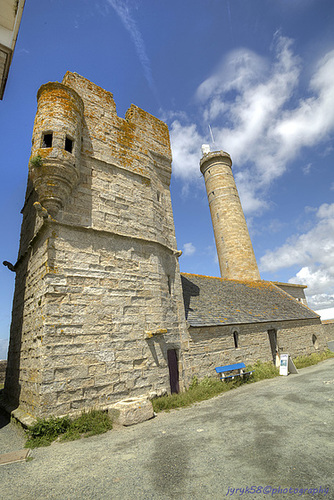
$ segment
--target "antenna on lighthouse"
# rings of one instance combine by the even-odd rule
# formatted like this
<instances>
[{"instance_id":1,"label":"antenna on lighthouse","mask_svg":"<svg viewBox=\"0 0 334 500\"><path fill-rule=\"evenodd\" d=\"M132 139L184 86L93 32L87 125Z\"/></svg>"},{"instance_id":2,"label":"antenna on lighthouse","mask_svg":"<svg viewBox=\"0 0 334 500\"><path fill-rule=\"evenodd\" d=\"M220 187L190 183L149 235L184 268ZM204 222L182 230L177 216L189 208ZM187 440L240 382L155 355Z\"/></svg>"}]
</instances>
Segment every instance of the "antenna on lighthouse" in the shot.
<instances>
[{"instance_id":1,"label":"antenna on lighthouse","mask_svg":"<svg viewBox=\"0 0 334 500\"><path fill-rule=\"evenodd\" d=\"M209 131L211 136L212 144L212 146L214 151L217 150L217 146L215 142L212 130L210 124L208 124Z\"/></svg>"}]
</instances>

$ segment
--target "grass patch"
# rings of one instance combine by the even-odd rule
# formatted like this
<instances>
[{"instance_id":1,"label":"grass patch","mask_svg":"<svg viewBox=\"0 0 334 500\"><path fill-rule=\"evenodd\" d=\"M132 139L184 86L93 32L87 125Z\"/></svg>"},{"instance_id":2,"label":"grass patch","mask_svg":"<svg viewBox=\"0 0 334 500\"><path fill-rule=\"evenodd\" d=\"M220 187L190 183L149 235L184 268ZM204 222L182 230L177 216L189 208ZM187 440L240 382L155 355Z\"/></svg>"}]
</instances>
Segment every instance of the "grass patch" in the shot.
<instances>
[{"instance_id":1,"label":"grass patch","mask_svg":"<svg viewBox=\"0 0 334 500\"><path fill-rule=\"evenodd\" d=\"M217 395L235 388L243 384L247 384L257 382L261 380L273 378L279 376L279 369L271 362L264 362L258 361L254 364L246 367L246 371L253 371L252 376L242 379L236 379L233 381L223 382L216 378L211 378L207 377L200 381L194 377L189 389L182 393L163 396L152 400L154 411L157 412L189 406L197 402L209 399ZM293 360L297 368L301 368L315 364L330 358L334 358L334 353L329 350L321 353L314 353L308 356L301 356Z\"/></svg>"},{"instance_id":2,"label":"grass patch","mask_svg":"<svg viewBox=\"0 0 334 500\"><path fill-rule=\"evenodd\" d=\"M159 397L152 400L153 410L158 412L182 407L186 407L198 402L211 398L223 392L225 392L241 385L242 382L240 380L225 382L221 382L219 379L207 377L200 381L198 381L197 377L194 377L189 389L184 392L177 394L173 394Z\"/></svg>"},{"instance_id":3,"label":"grass patch","mask_svg":"<svg viewBox=\"0 0 334 500\"><path fill-rule=\"evenodd\" d=\"M209 399L222 393L238 387L242 384L256 382L261 380L275 377L279 375L279 370L270 362L264 363L257 361L254 365L247 367L247 371L254 371L253 375L244 379L238 378L232 381L225 382L213 377L207 377L200 381L198 381L197 377L194 377L189 389L184 392L160 397L152 400L153 407L155 412L165 411L182 407L186 407L198 402Z\"/></svg>"},{"instance_id":4,"label":"grass patch","mask_svg":"<svg viewBox=\"0 0 334 500\"><path fill-rule=\"evenodd\" d=\"M92 410L71 420L68 416L60 418L51 417L48 419L38 419L37 423L27 429L28 438L25 447L32 448L49 445L54 441L59 438L60 441L68 441L103 433L106 432L112 428L112 422L108 414L104 412L96 410Z\"/></svg>"},{"instance_id":5,"label":"grass patch","mask_svg":"<svg viewBox=\"0 0 334 500\"><path fill-rule=\"evenodd\" d=\"M107 412L92 410L87 413L83 413L82 415L71 421L71 424L64 434L60 438L61 441L68 441L77 439L82 436L87 437L94 435L102 434L112 429L112 422Z\"/></svg>"},{"instance_id":6,"label":"grass patch","mask_svg":"<svg viewBox=\"0 0 334 500\"><path fill-rule=\"evenodd\" d=\"M279 375L279 369L271 362L264 362L258 361L253 365L247 366L246 369L248 371L253 371L253 375L246 381L250 383L252 382L256 382L261 380L273 378Z\"/></svg>"},{"instance_id":7,"label":"grass patch","mask_svg":"<svg viewBox=\"0 0 334 500\"><path fill-rule=\"evenodd\" d=\"M312 353L311 355L307 355L296 357L293 361L297 369L303 368L305 367L314 365L320 362L334 357L334 353L327 349L326 351L318 353Z\"/></svg>"}]
</instances>

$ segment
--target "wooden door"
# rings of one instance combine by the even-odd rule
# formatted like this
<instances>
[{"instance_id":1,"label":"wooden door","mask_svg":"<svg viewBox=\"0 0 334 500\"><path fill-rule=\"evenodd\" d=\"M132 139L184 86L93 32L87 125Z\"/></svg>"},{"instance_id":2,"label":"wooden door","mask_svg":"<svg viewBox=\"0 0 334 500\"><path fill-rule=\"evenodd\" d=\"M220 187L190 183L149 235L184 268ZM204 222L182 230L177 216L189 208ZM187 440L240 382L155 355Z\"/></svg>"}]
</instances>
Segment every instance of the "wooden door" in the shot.
<instances>
[{"instance_id":1,"label":"wooden door","mask_svg":"<svg viewBox=\"0 0 334 500\"><path fill-rule=\"evenodd\" d=\"M169 349L171 350L167 350L168 366L169 370L169 374L171 393L179 393L179 377L178 364L177 353L176 349Z\"/></svg>"},{"instance_id":2,"label":"wooden door","mask_svg":"<svg viewBox=\"0 0 334 500\"><path fill-rule=\"evenodd\" d=\"M276 364L277 343L277 333L275 329L270 329L272 330L268 330L268 333L271 351L274 365Z\"/></svg>"}]
</instances>

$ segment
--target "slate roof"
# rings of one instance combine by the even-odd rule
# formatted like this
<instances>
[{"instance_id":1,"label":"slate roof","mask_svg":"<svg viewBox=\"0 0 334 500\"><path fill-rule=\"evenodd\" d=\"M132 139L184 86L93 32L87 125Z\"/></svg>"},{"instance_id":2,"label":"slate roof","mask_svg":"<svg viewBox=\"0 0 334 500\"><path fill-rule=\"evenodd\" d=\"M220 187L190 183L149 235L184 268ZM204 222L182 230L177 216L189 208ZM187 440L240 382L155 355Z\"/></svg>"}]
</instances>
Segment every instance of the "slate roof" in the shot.
<instances>
[{"instance_id":1,"label":"slate roof","mask_svg":"<svg viewBox=\"0 0 334 500\"><path fill-rule=\"evenodd\" d=\"M250 323L319 318L317 314L296 300L288 294L270 282L264 281L239 281L185 273L181 273L181 277L186 318L190 325L195 327Z\"/></svg>"}]
</instances>

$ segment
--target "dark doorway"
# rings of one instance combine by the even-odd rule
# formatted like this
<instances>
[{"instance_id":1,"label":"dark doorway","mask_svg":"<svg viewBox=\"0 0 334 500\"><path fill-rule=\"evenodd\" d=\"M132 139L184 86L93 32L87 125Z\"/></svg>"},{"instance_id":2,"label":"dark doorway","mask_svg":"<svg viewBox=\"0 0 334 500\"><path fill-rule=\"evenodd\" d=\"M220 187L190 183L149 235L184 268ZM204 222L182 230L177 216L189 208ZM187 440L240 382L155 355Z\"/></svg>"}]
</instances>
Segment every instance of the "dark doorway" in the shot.
<instances>
[{"instance_id":1,"label":"dark doorway","mask_svg":"<svg viewBox=\"0 0 334 500\"><path fill-rule=\"evenodd\" d=\"M278 350L277 347L277 333L275 329L270 329L272 330L268 330L268 333L271 350L274 366L276 363L276 354Z\"/></svg>"},{"instance_id":2,"label":"dark doorway","mask_svg":"<svg viewBox=\"0 0 334 500\"><path fill-rule=\"evenodd\" d=\"M167 350L167 354L169 371L171 393L179 393L179 379L178 362L176 349L169 349L171 350Z\"/></svg>"}]
</instances>

